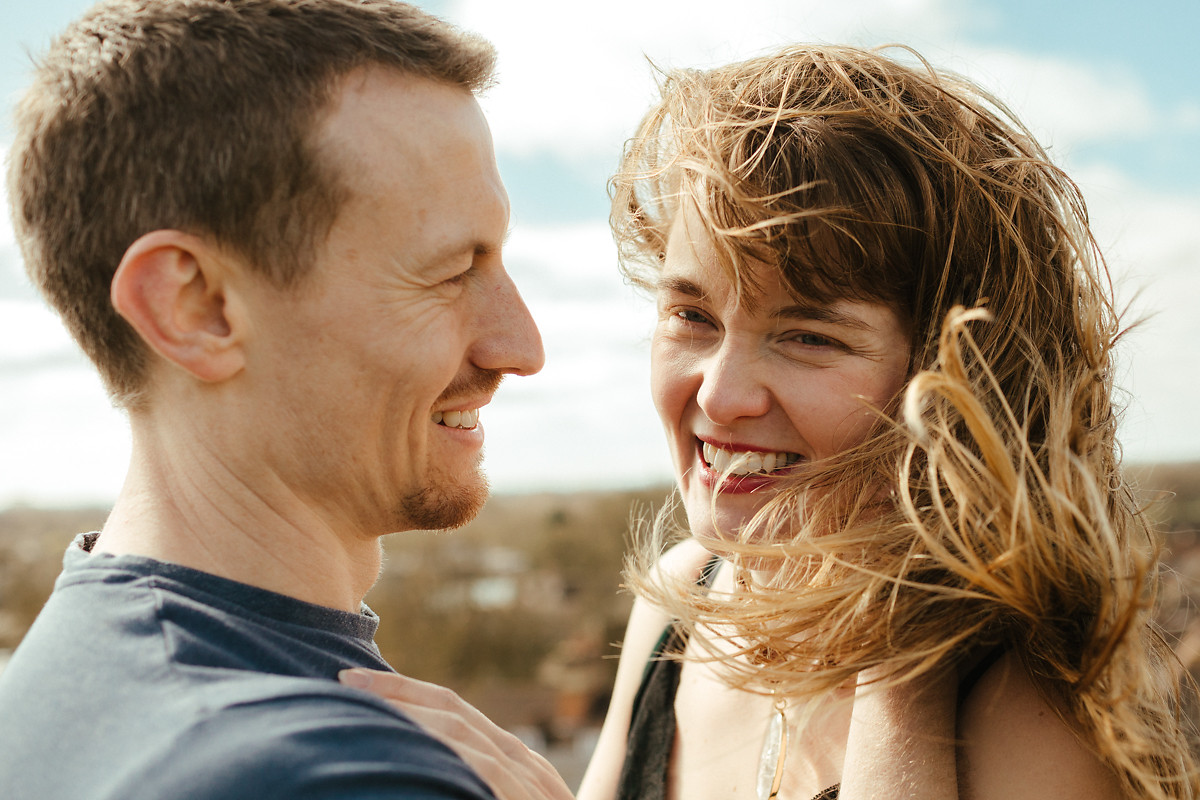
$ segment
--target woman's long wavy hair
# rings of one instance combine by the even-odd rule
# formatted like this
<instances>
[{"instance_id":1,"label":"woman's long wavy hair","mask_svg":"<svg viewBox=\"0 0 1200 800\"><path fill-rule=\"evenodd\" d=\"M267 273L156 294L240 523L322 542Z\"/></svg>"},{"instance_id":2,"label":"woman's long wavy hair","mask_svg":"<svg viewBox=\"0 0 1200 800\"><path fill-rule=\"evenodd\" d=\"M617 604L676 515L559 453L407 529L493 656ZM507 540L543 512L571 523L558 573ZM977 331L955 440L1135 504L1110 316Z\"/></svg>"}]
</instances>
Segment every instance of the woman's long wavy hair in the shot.
<instances>
[{"instance_id":1,"label":"woman's long wavy hair","mask_svg":"<svg viewBox=\"0 0 1200 800\"><path fill-rule=\"evenodd\" d=\"M962 78L936 71L905 49L907 64L873 50L799 46L716 70L670 72L661 81L661 98L629 142L613 184L612 222L627 279L653 291L673 219L685 203L696 208L734 285L753 290L754 265L773 265L794 295L819 302L852 299L886 303L901 312L911 330L910 380L864 442L833 459L810 465L739 531L724 532L724 555L738 575L737 591L723 595L659 575L653 564L672 532L669 512L643 528L626 573L630 587L692 627L713 658L726 661L734 685L814 696L853 682L860 669L879 668L900 682L998 645L1017 653L1041 689L1138 798L1193 798L1199 791L1170 650L1152 621L1158 567L1156 542L1121 471L1112 384L1113 348L1121 331L1107 270L1093 239L1079 190L1002 104ZM725 631L739 658L713 645L714 631Z\"/></svg>"}]
</instances>

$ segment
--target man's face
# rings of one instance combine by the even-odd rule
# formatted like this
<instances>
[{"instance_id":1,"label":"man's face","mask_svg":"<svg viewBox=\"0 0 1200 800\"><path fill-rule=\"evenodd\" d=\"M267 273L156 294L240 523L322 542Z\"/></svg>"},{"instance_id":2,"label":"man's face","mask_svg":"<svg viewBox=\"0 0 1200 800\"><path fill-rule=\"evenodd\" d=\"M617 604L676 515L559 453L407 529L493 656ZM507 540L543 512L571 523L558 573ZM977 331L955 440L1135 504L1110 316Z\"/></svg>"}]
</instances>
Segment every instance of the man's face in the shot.
<instances>
[{"instance_id":1,"label":"man's face","mask_svg":"<svg viewBox=\"0 0 1200 800\"><path fill-rule=\"evenodd\" d=\"M496 168L489 130L475 99L463 89L378 68L356 72L347 79L318 132L319 148L350 192L313 271L297 290L281 291L259 285L251 295L250 319L259 333L246 373L269 377L263 389L266 407L252 409L269 429L267 463L284 485L337 527L350 522L367 535L402 529L456 527L471 519L485 499L488 486L480 470L484 431L478 419L504 374L532 375L545 360L539 333L500 257L510 215L507 196Z\"/></svg>"}]
</instances>

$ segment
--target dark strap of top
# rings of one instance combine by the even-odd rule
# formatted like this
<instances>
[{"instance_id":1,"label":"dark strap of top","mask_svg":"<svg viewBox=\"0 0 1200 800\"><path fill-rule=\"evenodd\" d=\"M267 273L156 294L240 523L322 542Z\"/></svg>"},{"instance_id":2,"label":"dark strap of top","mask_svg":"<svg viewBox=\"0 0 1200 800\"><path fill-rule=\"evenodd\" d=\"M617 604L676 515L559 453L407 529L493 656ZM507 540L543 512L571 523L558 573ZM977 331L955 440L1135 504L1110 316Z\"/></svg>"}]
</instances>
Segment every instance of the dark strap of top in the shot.
<instances>
[{"instance_id":1,"label":"dark strap of top","mask_svg":"<svg viewBox=\"0 0 1200 800\"><path fill-rule=\"evenodd\" d=\"M674 704L680 678L681 662L672 656L682 654L687 642L687 634L672 622L663 632L651 653L633 703L625 757L617 788L616 800L665 800L670 759L673 749L676 731ZM703 566L697 579L697 585L711 586L721 561L714 555Z\"/></svg>"},{"instance_id":2,"label":"dark strap of top","mask_svg":"<svg viewBox=\"0 0 1200 800\"><path fill-rule=\"evenodd\" d=\"M969 696L983 676L1006 652L1006 648L1002 645L996 645L987 651L979 661L975 664L959 679L956 708L961 709Z\"/></svg>"},{"instance_id":3,"label":"dark strap of top","mask_svg":"<svg viewBox=\"0 0 1200 800\"><path fill-rule=\"evenodd\" d=\"M616 800L665 800L670 757L672 753L676 730L674 703L680 677L681 661L663 655L683 652L687 636L673 623L667 627L653 650L634 701L624 761L617 788Z\"/></svg>"}]
</instances>

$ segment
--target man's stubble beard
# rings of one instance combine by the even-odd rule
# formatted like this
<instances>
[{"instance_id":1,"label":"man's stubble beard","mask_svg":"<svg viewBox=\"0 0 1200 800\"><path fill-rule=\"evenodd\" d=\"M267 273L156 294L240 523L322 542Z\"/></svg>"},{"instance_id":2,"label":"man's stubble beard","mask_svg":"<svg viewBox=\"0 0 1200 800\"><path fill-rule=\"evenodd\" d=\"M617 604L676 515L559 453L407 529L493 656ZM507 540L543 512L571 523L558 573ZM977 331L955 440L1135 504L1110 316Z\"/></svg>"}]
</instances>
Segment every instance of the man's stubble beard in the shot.
<instances>
[{"instance_id":1,"label":"man's stubble beard","mask_svg":"<svg viewBox=\"0 0 1200 800\"><path fill-rule=\"evenodd\" d=\"M410 527L425 530L442 530L463 527L477 516L489 494L488 482L482 470L483 452L479 456L470 469L469 477L457 475L439 481L436 473L429 474L424 484L401 499L398 515ZM449 402L457 398L483 394L494 395L505 375L497 370L477 370L456 380L443 392L437 403Z\"/></svg>"},{"instance_id":2,"label":"man's stubble beard","mask_svg":"<svg viewBox=\"0 0 1200 800\"><path fill-rule=\"evenodd\" d=\"M469 480L445 480L437 482L430 482L402 498L397 515L406 523L405 527L426 530L444 530L462 527L475 518L484 504L489 494L488 483L478 462L472 468Z\"/></svg>"}]
</instances>

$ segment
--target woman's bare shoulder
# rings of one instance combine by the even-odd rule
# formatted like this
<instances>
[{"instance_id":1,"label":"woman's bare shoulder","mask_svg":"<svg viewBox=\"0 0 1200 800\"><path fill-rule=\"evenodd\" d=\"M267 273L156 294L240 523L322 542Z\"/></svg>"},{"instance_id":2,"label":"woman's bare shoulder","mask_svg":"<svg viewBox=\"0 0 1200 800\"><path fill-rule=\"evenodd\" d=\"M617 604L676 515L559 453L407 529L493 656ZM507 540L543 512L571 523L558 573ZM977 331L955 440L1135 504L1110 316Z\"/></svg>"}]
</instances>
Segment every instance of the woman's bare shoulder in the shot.
<instances>
[{"instance_id":1,"label":"woman's bare shoulder","mask_svg":"<svg viewBox=\"0 0 1200 800\"><path fill-rule=\"evenodd\" d=\"M966 699L959 713L960 777L962 796L971 800L997 800L1010 798L1058 800L1124 800L1116 775L1042 694L1016 654L1008 653L987 670Z\"/></svg>"},{"instance_id":2,"label":"woman's bare shoulder","mask_svg":"<svg viewBox=\"0 0 1200 800\"><path fill-rule=\"evenodd\" d=\"M695 580L699 579L701 572L714 556L708 550L694 538L688 538L676 544L664 552L660 558L658 564L659 569L664 573L673 577Z\"/></svg>"}]
</instances>

